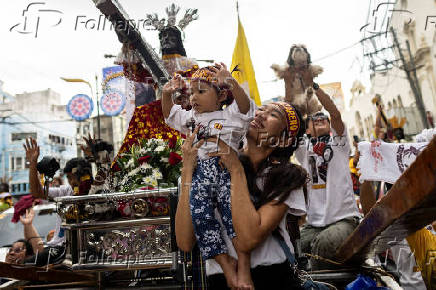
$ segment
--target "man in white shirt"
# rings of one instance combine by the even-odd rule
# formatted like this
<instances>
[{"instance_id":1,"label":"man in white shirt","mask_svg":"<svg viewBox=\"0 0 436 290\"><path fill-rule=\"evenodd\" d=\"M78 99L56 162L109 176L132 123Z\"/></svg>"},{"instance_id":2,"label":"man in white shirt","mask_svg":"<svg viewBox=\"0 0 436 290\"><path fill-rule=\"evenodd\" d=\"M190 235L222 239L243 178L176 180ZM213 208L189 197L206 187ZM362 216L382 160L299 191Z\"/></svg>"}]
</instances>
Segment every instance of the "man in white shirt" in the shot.
<instances>
[{"instance_id":1,"label":"man in white shirt","mask_svg":"<svg viewBox=\"0 0 436 290\"><path fill-rule=\"evenodd\" d=\"M320 112L308 117L306 134L308 138L304 139L304 145L300 144L296 152L297 159L308 172L310 177L310 182L308 186L308 199L307 222L301 232L301 243L302 251L334 260L336 250L358 225L359 214L353 191L351 176L348 165L349 159L350 146L345 126L342 121L340 112L330 98L317 84L313 82L313 87L320 102L330 115L330 120L324 113ZM328 268L328 264L312 259L312 269Z\"/></svg>"}]
</instances>

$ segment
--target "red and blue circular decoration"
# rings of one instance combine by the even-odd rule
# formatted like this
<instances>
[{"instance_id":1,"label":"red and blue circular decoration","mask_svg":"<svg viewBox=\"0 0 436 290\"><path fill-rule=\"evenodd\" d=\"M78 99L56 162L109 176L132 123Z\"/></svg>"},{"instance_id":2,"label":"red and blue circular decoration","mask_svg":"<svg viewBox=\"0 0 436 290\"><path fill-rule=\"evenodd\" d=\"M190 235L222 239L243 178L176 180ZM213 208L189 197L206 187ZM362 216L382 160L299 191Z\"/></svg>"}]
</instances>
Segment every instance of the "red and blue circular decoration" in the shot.
<instances>
[{"instance_id":1,"label":"red and blue circular decoration","mask_svg":"<svg viewBox=\"0 0 436 290\"><path fill-rule=\"evenodd\" d=\"M105 114L111 116L115 116L119 114L124 108L126 103L126 98L120 91L113 89L109 89L108 91L107 89L101 99L101 104L100 104L102 109Z\"/></svg>"},{"instance_id":2,"label":"red and blue circular decoration","mask_svg":"<svg viewBox=\"0 0 436 290\"><path fill-rule=\"evenodd\" d=\"M93 110L93 103L90 97L84 94L78 94L74 96L73 96L71 100L68 102L66 109L67 109L67 113L74 119L78 121L81 121L86 119L89 118Z\"/></svg>"}]
</instances>

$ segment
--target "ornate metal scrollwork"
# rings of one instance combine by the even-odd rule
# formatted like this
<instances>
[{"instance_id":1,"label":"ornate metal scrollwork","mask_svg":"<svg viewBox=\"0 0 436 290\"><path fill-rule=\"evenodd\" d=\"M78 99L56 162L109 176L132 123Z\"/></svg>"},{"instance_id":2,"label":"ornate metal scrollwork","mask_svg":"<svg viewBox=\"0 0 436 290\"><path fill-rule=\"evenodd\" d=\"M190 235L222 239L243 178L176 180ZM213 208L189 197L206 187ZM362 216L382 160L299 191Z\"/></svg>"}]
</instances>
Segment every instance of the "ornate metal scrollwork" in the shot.
<instances>
[{"instance_id":1,"label":"ornate metal scrollwork","mask_svg":"<svg viewBox=\"0 0 436 290\"><path fill-rule=\"evenodd\" d=\"M126 260L144 261L148 259L159 258L170 254L170 226L167 224L159 224L157 225L145 225L127 229L127 228L107 230L89 230L85 231L85 243L84 247L86 251L100 257L114 261L121 259Z\"/></svg>"},{"instance_id":2,"label":"ornate metal scrollwork","mask_svg":"<svg viewBox=\"0 0 436 290\"><path fill-rule=\"evenodd\" d=\"M134 214L134 216L138 218L145 217L149 212L149 207L147 202L143 199L137 199L133 201L132 206Z\"/></svg>"}]
</instances>

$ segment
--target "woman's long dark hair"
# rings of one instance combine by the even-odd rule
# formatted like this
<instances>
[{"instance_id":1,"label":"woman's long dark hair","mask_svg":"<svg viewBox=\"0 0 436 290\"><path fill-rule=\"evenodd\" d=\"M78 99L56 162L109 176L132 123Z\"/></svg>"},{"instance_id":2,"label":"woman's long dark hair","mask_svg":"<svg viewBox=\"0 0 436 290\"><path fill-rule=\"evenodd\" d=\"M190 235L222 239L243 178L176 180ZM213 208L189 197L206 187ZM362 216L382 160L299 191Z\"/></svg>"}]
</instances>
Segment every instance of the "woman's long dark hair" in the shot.
<instances>
[{"instance_id":1,"label":"woman's long dark hair","mask_svg":"<svg viewBox=\"0 0 436 290\"><path fill-rule=\"evenodd\" d=\"M306 185L308 180L308 175L305 169L300 166L290 162L290 158L298 147L300 141L306 128L302 123L296 137L288 147L277 147L260 165L256 171L248 156L242 155L239 157L244 169L246 176L248 188L256 209L267 203L277 199L277 204L284 202L289 196L292 190L302 187L306 197L307 191ZM264 177L264 187L261 191L256 183L258 177ZM303 120L301 115L297 110L297 114L300 120Z\"/></svg>"}]
</instances>

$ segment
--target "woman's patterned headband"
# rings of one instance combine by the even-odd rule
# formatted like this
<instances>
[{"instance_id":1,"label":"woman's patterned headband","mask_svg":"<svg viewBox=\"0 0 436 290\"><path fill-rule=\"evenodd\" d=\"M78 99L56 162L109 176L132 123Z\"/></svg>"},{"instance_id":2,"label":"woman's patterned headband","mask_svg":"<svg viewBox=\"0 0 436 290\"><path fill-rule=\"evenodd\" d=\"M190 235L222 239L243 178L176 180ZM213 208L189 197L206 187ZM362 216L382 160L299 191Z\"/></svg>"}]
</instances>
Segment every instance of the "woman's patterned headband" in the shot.
<instances>
[{"instance_id":1,"label":"woman's patterned headband","mask_svg":"<svg viewBox=\"0 0 436 290\"><path fill-rule=\"evenodd\" d=\"M297 135L301 125L301 123L296 110L293 106L285 102L275 102L271 104L277 106L285 113L287 121L289 135L290 137L294 137Z\"/></svg>"}]
</instances>

